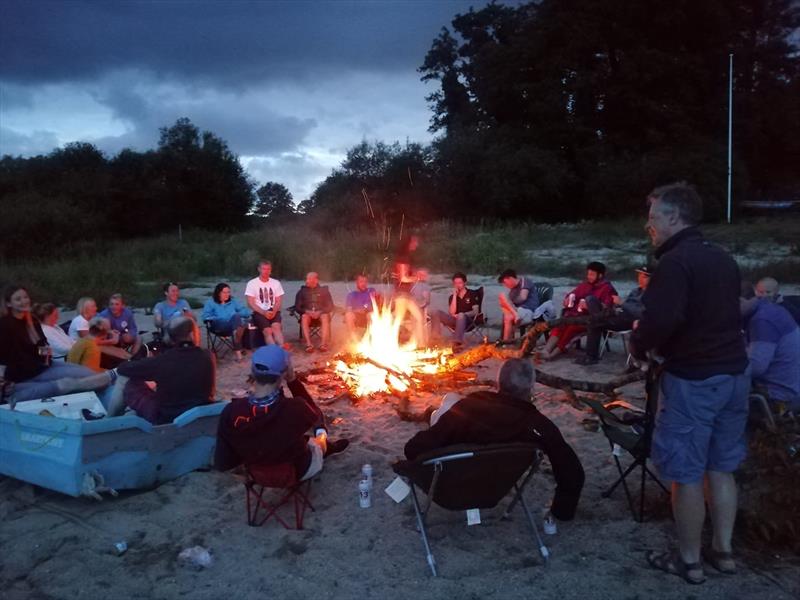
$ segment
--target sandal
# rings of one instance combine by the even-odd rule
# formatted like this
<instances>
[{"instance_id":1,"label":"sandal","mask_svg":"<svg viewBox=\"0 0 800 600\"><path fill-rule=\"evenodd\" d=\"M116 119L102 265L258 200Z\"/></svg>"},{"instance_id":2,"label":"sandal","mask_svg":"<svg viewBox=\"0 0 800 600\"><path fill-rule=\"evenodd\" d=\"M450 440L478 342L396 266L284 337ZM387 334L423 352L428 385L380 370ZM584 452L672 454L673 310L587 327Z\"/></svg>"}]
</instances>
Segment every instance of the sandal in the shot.
<instances>
[{"instance_id":1,"label":"sandal","mask_svg":"<svg viewBox=\"0 0 800 600\"><path fill-rule=\"evenodd\" d=\"M326 351L327 353L329 349L327 345L324 344L319 347L319 351L325 353Z\"/></svg>"},{"instance_id":2,"label":"sandal","mask_svg":"<svg viewBox=\"0 0 800 600\"><path fill-rule=\"evenodd\" d=\"M310 345L305 348L305 352L309 354L313 353L314 351L314 347Z\"/></svg>"},{"instance_id":3,"label":"sandal","mask_svg":"<svg viewBox=\"0 0 800 600\"><path fill-rule=\"evenodd\" d=\"M723 574L729 575L733 575L737 573L737 569L731 552L718 551L712 548L705 548L702 553L704 561L709 563L714 569Z\"/></svg>"},{"instance_id":4,"label":"sandal","mask_svg":"<svg viewBox=\"0 0 800 600\"><path fill-rule=\"evenodd\" d=\"M685 563L681 558L677 552L665 552L661 553L654 551L648 551L646 555L646 560L651 567L668 573L680 576L688 583L694 585L703 584L706 580L701 563ZM693 571L698 571L702 574L699 576L694 576L689 573Z\"/></svg>"}]
</instances>

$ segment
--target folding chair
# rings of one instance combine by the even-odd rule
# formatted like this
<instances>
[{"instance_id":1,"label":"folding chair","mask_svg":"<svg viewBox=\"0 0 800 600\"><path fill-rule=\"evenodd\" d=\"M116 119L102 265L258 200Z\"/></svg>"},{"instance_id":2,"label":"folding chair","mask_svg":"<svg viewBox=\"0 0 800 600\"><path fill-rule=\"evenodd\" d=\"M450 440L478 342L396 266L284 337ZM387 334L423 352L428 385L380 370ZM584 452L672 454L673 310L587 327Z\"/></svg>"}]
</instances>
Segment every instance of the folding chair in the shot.
<instances>
[{"instance_id":1,"label":"folding chair","mask_svg":"<svg viewBox=\"0 0 800 600\"><path fill-rule=\"evenodd\" d=\"M644 518L645 486L648 474L666 494L670 493L648 466L647 462L650 456L652 436L655 423L658 389L658 377L652 364L647 373L645 410L643 414L624 417L619 417L611 411L616 408L628 406L627 403L616 401L605 403L585 397L579 399L589 406L600 419L602 430L609 442L619 475L618 479L606 490L602 493L602 498L608 498L620 483L622 483L632 515L636 521L642 522ZM626 479L637 468L641 470L640 503L638 515ZM618 455L620 449L629 453L634 460L624 471Z\"/></svg>"},{"instance_id":2,"label":"folding chair","mask_svg":"<svg viewBox=\"0 0 800 600\"><path fill-rule=\"evenodd\" d=\"M755 407L763 414L765 427L772 432L777 432L777 427L774 414L766 395L754 390L749 393L748 401L750 409L751 419L755 414Z\"/></svg>"},{"instance_id":3,"label":"folding chair","mask_svg":"<svg viewBox=\"0 0 800 600\"><path fill-rule=\"evenodd\" d=\"M448 510L492 509L513 489L516 494L503 515L505 520L517 502L521 505L545 565L550 554L542 540L531 512L523 495L526 486L536 471L541 459L541 453L537 447L529 444L515 443L485 445L465 444L451 446L423 455L412 461L401 461L393 465L394 472L409 479L414 508L428 563L433 576L437 576L436 563L431 549L426 521L432 502ZM424 510L420 507L417 491L418 487L427 493L427 500Z\"/></svg>"},{"instance_id":4,"label":"folding chair","mask_svg":"<svg viewBox=\"0 0 800 600\"><path fill-rule=\"evenodd\" d=\"M484 297L484 287L482 286L475 290L478 297L478 313L470 325L465 329L465 333L482 340L486 337L485 329L488 325L488 319L482 309L482 305Z\"/></svg>"},{"instance_id":5,"label":"folding chair","mask_svg":"<svg viewBox=\"0 0 800 600\"><path fill-rule=\"evenodd\" d=\"M235 348L234 333L226 334L221 334L214 330L212 320L204 320L206 331L207 348L220 358L225 354L236 349Z\"/></svg>"},{"instance_id":6,"label":"folding chair","mask_svg":"<svg viewBox=\"0 0 800 600\"><path fill-rule=\"evenodd\" d=\"M286 463L275 465L261 465L251 464L245 466L246 474L245 482L248 525L253 526L260 526L273 517L286 529L303 529L303 521L306 508L314 509L309 499L311 479L304 481L298 481L293 465ZM295 527L291 527L278 513L279 509L291 501L294 505L295 519ZM282 490L279 500L271 502L264 496L267 489L277 489ZM264 516L259 521L259 511L263 508L265 512Z\"/></svg>"},{"instance_id":7,"label":"folding chair","mask_svg":"<svg viewBox=\"0 0 800 600\"><path fill-rule=\"evenodd\" d=\"M539 302L537 308L546 302L553 299L554 289L552 285L547 282L535 282L534 287L536 291ZM529 324L518 327L520 337L524 337L529 327L534 324ZM549 336L549 332L543 332L546 340Z\"/></svg>"},{"instance_id":8,"label":"folding chair","mask_svg":"<svg viewBox=\"0 0 800 600\"><path fill-rule=\"evenodd\" d=\"M623 331L605 330L601 336L598 358L602 358L605 352L606 351L610 351L610 340L618 337L622 340L623 349L628 358L628 363L630 362L631 358L628 346L628 342L633 330L628 329Z\"/></svg>"},{"instance_id":9,"label":"folding chair","mask_svg":"<svg viewBox=\"0 0 800 600\"><path fill-rule=\"evenodd\" d=\"M288 314L296 319L298 324L298 341L304 341L302 330L302 314L296 310L296 304L287 309ZM314 338L321 339L321 328L322 324L320 319L312 319L310 323L310 337L313 341Z\"/></svg>"}]
</instances>

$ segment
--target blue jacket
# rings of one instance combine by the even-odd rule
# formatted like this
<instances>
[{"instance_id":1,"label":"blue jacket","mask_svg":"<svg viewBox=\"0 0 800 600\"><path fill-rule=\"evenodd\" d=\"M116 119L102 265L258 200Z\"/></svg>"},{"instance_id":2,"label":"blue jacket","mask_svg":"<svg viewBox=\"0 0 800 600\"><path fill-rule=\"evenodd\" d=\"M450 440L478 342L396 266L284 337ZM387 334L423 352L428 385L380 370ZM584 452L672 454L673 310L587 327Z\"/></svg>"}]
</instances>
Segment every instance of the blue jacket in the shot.
<instances>
[{"instance_id":1,"label":"blue jacket","mask_svg":"<svg viewBox=\"0 0 800 600\"><path fill-rule=\"evenodd\" d=\"M789 312L779 305L764 299L758 301L754 311L745 316L745 330L747 335L748 351L753 381L766 386L771 400L791 403L800 401L800 330Z\"/></svg>"},{"instance_id":2,"label":"blue jacket","mask_svg":"<svg viewBox=\"0 0 800 600\"><path fill-rule=\"evenodd\" d=\"M234 315L238 315L243 318L251 316L251 310L244 306L235 299L231 298L229 302L222 304L215 302L212 296L204 305L202 313L202 321L210 320L214 321L216 320L229 321Z\"/></svg>"}]
</instances>

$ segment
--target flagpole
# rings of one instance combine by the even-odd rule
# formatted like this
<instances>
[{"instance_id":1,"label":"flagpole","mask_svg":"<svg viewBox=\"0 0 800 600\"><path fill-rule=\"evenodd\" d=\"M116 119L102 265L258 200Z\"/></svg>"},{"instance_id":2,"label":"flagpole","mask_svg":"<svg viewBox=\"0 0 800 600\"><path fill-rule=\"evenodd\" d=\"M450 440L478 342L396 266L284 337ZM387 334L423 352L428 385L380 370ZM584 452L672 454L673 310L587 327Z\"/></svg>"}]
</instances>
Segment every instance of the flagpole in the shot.
<instances>
[{"instance_id":1,"label":"flagpole","mask_svg":"<svg viewBox=\"0 0 800 600\"><path fill-rule=\"evenodd\" d=\"M727 181L727 223L731 223L732 202L731 198L732 192L732 131L733 109L732 101L733 97L733 53L729 53L729 79L728 102L729 106L728 125L728 155L727 172L728 176Z\"/></svg>"}]
</instances>

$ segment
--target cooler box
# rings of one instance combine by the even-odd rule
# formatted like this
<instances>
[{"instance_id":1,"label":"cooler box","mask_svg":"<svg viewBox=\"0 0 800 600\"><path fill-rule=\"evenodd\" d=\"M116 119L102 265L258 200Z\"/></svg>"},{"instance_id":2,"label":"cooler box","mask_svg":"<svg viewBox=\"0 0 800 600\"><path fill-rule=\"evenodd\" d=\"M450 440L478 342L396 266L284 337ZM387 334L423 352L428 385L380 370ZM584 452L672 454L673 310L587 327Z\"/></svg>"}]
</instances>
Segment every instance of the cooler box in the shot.
<instances>
[{"instance_id":1,"label":"cooler box","mask_svg":"<svg viewBox=\"0 0 800 600\"><path fill-rule=\"evenodd\" d=\"M137 416L123 416L87 421L81 416L81 409L87 408L96 414L106 414L95 392L89 392L18 403L13 412L8 405L0 405L0 474L5 475L73 496L88 495L96 497L97 492L126 489L150 488L194 470L210 466L213 460L218 419L227 402L218 402L193 408L178 416L172 423L156 426ZM45 410L54 416L39 414Z\"/></svg>"}]
</instances>

